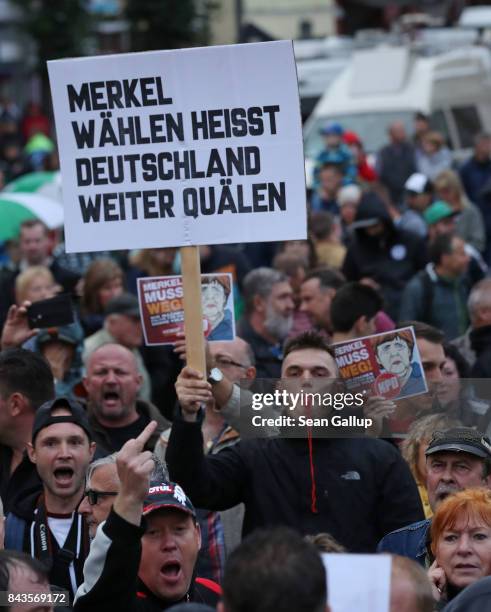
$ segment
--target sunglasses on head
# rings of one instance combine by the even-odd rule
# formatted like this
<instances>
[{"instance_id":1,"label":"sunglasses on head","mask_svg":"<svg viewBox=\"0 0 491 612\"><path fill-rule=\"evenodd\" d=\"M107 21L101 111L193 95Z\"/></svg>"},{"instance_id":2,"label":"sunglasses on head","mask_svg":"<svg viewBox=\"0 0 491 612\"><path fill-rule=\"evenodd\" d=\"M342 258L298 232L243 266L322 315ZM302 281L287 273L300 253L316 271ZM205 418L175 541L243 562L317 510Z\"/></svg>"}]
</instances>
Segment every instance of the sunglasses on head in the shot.
<instances>
[{"instance_id":1,"label":"sunglasses on head","mask_svg":"<svg viewBox=\"0 0 491 612\"><path fill-rule=\"evenodd\" d=\"M115 496L119 493L115 492L97 491L95 490L89 489L85 491L85 495L87 496L89 503L92 506L97 504L99 500L99 497L108 496Z\"/></svg>"}]
</instances>

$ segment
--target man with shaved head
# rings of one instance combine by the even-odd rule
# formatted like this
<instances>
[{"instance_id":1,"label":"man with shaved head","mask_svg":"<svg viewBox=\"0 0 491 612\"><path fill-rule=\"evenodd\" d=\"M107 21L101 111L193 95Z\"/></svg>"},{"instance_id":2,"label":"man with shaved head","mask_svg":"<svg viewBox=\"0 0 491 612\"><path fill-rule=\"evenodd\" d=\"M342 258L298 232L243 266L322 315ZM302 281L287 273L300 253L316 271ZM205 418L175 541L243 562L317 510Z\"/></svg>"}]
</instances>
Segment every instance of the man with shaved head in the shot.
<instances>
[{"instance_id":1,"label":"man with shaved head","mask_svg":"<svg viewBox=\"0 0 491 612\"><path fill-rule=\"evenodd\" d=\"M130 350L118 344L105 344L91 353L87 361L84 385L88 395L88 414L98 451L108 454L120 450L127 440L137 437L151 420L157 421L158 427L149 441L148 448L153 448L161 432L169 425L153 405L136 398L142 382L134 355Z\"/></svg>"}]
</instances>

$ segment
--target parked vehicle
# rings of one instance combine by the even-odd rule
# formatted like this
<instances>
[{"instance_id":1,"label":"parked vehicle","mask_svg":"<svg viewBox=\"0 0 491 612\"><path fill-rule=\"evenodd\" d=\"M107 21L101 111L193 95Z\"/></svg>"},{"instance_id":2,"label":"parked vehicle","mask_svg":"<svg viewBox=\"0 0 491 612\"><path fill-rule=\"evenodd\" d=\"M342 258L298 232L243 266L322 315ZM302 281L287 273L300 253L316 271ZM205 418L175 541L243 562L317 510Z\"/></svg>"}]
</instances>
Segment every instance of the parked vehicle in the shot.
<instances>
[{"instance_id":1,"label":"parked vehicle","mask_svg":"<svg viewBox=\"0 0 491 612\"><path fill-rule=\"evenodd\" d=\"M326 123L332 121L339 122L344 128L358 132L368 153L375 153L387 140L387 125L396 120L402 121L411 133L414 113L420 111L429 115L432 128L442 132L456 160L462 159L470 152L474 135L481 130L491 131L491 51L485 47L468 46L427 56L417 53L409 46L394 47L382 45L377 48L355 52L347 66L332 83L316 106L304 128L307 181L311 177L313 161L324 145L319 129Z\"/></svg>"}]
</instances>

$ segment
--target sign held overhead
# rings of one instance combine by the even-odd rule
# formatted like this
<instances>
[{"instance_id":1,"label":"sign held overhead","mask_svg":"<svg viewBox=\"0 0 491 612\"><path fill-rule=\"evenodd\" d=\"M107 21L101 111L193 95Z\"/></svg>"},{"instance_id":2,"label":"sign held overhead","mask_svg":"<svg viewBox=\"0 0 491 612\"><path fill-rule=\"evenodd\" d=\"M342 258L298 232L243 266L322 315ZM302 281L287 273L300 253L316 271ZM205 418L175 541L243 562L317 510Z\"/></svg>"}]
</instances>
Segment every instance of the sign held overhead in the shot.
<instances>
[{"instance_id":1,"label":"sign held overhead","mask_svg":"<svg viewBox=\"0 0 491 612\"><path fill-rule=\"evenodd\" d=\"M300 239L306 237L306 215L303 149L296 71L291 41L274 42L51 61L48 65L58 138L65 208L66 251L87 251Z\"/></svg>"}]
</instances>

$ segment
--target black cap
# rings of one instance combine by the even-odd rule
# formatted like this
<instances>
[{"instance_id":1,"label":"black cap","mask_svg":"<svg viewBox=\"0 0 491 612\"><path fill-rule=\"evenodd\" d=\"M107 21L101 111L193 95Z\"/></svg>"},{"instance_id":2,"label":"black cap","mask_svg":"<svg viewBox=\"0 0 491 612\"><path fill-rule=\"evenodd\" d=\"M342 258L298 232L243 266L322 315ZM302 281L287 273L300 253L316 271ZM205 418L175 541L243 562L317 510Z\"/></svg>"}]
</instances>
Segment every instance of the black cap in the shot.
<instances>
[{"instance_id":1,"label":"black cap","mask_svg":"<svg viewBox=\"0 0 491 612\"><path fill-rule=\"evenodd\" d=\"M420 111L417 111L414 115L414 119L416 120L420 120L429 121L429 116L426 114Z\"/></svg>"},{"instance_id":2,"label":"black cap","mask_svg":"<svg viewBox=\"0 0 491 612\"><path fill-rule=\"evenodd\" d=\"M481 433L471 428L462 427L448 429L444 431L435 431L429 445L425 453L427 456L435 453L444 451L455 452L464 452L482 458L491 458L491 442L489 438Z\"/></svg>"},{"instance_id":3,"label":"black cap","mask_svg":"<svg viewBox=\"0 0 491 612\"><path fill-rule=\"evenodd\" d=\"M60 397L42 404L36 412L32 432L32 443L34 444L35 438L42 429L57 423L73 423L81 427L85 432L90 440L92 440L92 434L86 412L80 404L65 397ZM57 408L64 408L70 411L72 415L63 415L53 416L52 413Z\"/></svg>"},{"instance_id":4,"label":"black cap","mask_svg":"<svg viewBox=\"0 0 491 612\"><path fill-rule=\"evenodd\" d=\"M143 507L143 515L147 515L156 510L163 508L171 508L183 511L195 518L196 514L195 508L181 487L174 483L159 481L151 481L147 497L144 502Z\"/></svg>"},{"instance_id":5,"label":"black cap","mask_svg":"<svg viewBox=\"0 0 491 612\"><path fill-rule=\"evenodd\" d=\"M105 311L105 315L115 314L119 314L131 316L139 316L139 303L137 297L130 293L124 293L110 300L106 306Z\"/></svg>"}]
</instances>

